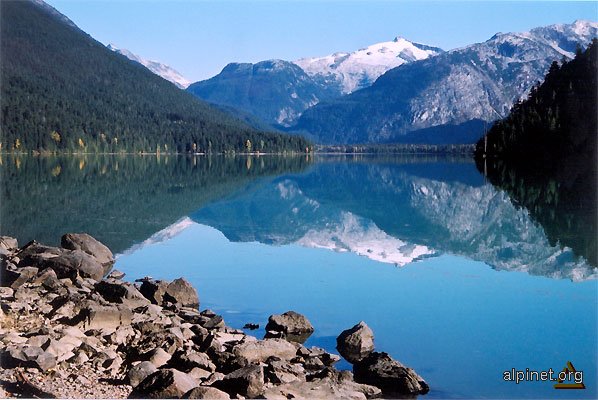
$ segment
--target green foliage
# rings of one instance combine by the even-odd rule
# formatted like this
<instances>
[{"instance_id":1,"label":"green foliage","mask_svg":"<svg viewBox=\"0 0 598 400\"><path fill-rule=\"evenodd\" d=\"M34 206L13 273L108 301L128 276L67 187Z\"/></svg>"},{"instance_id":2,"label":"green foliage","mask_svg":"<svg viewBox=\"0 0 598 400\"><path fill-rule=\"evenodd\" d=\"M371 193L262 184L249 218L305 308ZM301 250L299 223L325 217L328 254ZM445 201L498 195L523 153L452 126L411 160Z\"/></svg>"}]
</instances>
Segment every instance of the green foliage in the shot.
<instances>
[{"instance_id":1,"label":"green foliage","mask_svg":"<svg viewBox=\"0 0 598 400\"><path fill-rule=\"evenodd\" d=\"M598 86L598 40L594 39L585 52L578 50L575 59L560 66L554 61L543 83L536 85L532 90L527 100L515 104L509 116L495 123L486 136L476 144L475 158L478 169L495 185L506 191L515 203L528 209L532 217L542 225L551 244L559 243L572 248L578 255L582 255L594 266L598 265L597 200L597 147L596 138L598 134L597 114Z\"/></svg>"},{"instance_id":2,"label":"green foliage","mask_svg":"<svg viewBox=\"0 0 598 400\"><path fill-rule=\"evenodd\" d=\"M551 165L572 156L579 157L580 154L595 153L596 147L597 117L597 96L598 40L594 39L585 52L578 51L574 61L564 62L560 68L557 62L553 62L543 83L533 87L527 100L514 105L509 116L495 123L485 137L478 141L476 148L476 158L508 160L511 164L515 163L527 167L534 165Z\"/></svg>"},{"instance_id":3,"label":"green foliage","mask_svg":"<svg viewBox=\"0 0 598 400\"><path fill-rule=\"evenodd\" d=\"M1 149L5 151L94 152L156 152L158 146L171 152L225 152L230 153L244 151L246 141L265 143L264 152L303 151L308 144L303 138L261 132L177 88L169 82L155 75L139 64L111 51L77 28L64 21L64 17L44 6L27 1L2 1L0 5L1 51Z\"/></svg>"},{"instance_id":4,"label":"green foliage","mask_svg":"<svg viewBox=\"0 0 598 400\"><path fill-rule=\"evenodd\" d=\"M229 156L149 155L142 156L93 154L79 155L38 156L10 154L0 156L0 222L0 234L17 237L21 245L32 239L45 243L59 244L60 237L67 232L88 232L117 252L122 252L209 203L243 190L265 177L287 173L298 173L311 164L311 158L304 156Z\"/></svg>"}]
</instances>

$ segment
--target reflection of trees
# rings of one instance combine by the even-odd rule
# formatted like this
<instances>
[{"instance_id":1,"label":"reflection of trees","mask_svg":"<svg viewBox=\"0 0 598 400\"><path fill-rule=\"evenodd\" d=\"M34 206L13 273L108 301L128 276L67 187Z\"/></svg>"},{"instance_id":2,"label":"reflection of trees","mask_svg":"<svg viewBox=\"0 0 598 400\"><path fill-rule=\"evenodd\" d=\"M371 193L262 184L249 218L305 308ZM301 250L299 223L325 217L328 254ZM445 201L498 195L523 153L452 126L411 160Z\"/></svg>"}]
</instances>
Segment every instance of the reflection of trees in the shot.
<instances>
[{"instance_id":1,"label":"reflection of trees","mask_svg":"<svg viewBox=\"0 0 598 400\"><path fill-rule=\"evenodd\" d=\"M256 157L248 164L247 157L125 156L86 156L78 157L36 157L0 156L1 191L0 222L0 234L17 236L21 243L33 239L48 243L56 243L64 232L88 232L107 244L114 252L119 252L148 237L205 204L228 195L261 177L303 170L311 162L305 157Z\"/></svg>"},{"instance_id":2,"label":"reflection of trees","mask_svg":"<svg viewBox=\"0 0 598 400\"><path fill-rule=\"evenodd\" d=\"M592 162L584 159L576 159L562 163L558 169L554 166L537 171L510 166L505 162L478 160L478 169L486 172L488 180L494 185L505 191L510 197L513 203L526 208L534 220L541 224L551 245L569 246L577 255L584 256L592 266L598 266L597 226L596 169Z\"/></svg>"}]
</instances>

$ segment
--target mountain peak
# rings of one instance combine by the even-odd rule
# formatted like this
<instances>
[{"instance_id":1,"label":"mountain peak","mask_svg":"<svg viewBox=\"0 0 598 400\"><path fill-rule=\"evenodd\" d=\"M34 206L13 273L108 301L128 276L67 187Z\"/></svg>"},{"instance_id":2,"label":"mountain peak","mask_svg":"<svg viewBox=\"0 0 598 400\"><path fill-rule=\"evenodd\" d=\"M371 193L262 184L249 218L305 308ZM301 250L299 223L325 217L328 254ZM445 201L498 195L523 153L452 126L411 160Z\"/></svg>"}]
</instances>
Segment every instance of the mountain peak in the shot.
<instances>
[{"instance_id":1,"label":"mountain peak","mask_svg":"<svg viewBox=\"0 0 598 400\"><path fill-rule=\"evenodd\" d=\"M130 60L134 61L144 66L154 73L171 82L181 89L187 88L191 83L191 81L182 76L180 73L169 66L159 62L145 59L133 53L126 49L122 49L110 42L106 47L110 50L122 55L126 57Z\"/></svg>"},{"instance_id":2,"label":"mountain peak","mask_svg":"<svg viewBox=\"0 0 598 400\"><path fill-rule=\"evenodd\" d=\"M441 49L414 43L400 36L396 36L392 41L376 43L349 53L336 53L322 57L304 58L295 61L294 63L301 67L309 76L328 82L337 82L343 94L347 94L370 85L380 76L389 70L405 63L424 59L442 53Z\"/></svg>"}]
</instances>

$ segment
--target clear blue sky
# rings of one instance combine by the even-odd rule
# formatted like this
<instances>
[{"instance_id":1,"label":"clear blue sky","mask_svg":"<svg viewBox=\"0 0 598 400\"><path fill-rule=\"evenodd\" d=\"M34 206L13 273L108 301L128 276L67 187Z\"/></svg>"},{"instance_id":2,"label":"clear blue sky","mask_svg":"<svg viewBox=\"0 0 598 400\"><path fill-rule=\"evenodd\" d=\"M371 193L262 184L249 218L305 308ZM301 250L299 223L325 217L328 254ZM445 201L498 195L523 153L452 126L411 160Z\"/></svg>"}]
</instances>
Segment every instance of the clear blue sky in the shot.
<instances>
[{"instance_id":1,"label":"clear blue sky","mask_svg":"<svg viewBox=\"0 0 598 400\"><path fill-rule=\"evenodd\" d=\"M171 66L193 81L209 78L218 73L228 62L252 62L275 58L290 60L308 56L320 56L339 51L351 51L377 42L388 41L399 35L413 41L440 47L446 50L486 40L497 32L525 31L534 27L558 23L570 23L577 19L598 20L598 2L527 2L437 1L240 1L180 1L48 0L49 3L72 20L82 29L104 44L112 43L146 58L159 61Z\"/></svg>"}]
</instances>

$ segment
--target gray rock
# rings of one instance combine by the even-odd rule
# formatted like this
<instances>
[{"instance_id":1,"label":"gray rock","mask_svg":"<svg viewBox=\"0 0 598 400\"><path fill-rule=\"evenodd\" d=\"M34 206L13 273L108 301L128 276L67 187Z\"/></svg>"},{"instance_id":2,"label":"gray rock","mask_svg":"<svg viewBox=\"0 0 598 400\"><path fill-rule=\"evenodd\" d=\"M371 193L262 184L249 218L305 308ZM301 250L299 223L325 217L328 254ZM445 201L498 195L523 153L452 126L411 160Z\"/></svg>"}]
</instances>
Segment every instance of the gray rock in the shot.
<instances>
[{"instance_id":1,"label":"gray rock","mask_svg":"<svg viewBox=\"0 0 598 400\"><path fill-rule=\"evenodd\" d=\"M11 345L13 346L8 346L2 354L2 368L12 368L20 366L37 368L42 371L46 371L52 368L56 367L57 361L56 357L52 354L43 350L40 346L25 346Z\"/></svg>"},{"instance_id":2,"label":"gray rock","mask_svg":"<svg viewBox=\"0 0 598 400\"><path fill-rule=\"evenodd\" d=\"M182 371L188 371L194 368L200 368L207 371L212 372L216 371L216 367L207 354L193 351L189 352L188 351L180 350L175 353L169 362L169 366L178 369Z\"/></svg>"},{"instance_id":3,"label":"gray rock","mask_svg":"<svg viewBox=\"0 0 598 400\"><path fill-rule=\"evenodd\" d=\"M10 251L14 251L18 248L18 244L17 239L11 237L5 236L0 236L0 248Z\"/></svg>"},{"instance_id":4,"label":"gray rock","mask_svg":"<svg viewBox=\"0 0 598 400\"><path fill-rule=\"evenodd\" d=\"M85 233L69 233L62 236L61 241L61 246L66 249L73 250L80 250L92 256L104 266L107 268L106 273L111 269L114 259L112 252L103 244L91 236Z\"/></svg>"},{"instance_id":5,"label":"gray rock","mask_svg":"<svg viewBox=\"0 0 598 400\"><path fill-rule=\"evenodd\" d=\"M180 398L192 389L199 386L198 382L186 374L175 369L162 369L155 372L143 380L133 391L129 397L132 398L148 398L155 399Z\"/></svg>"},{"instance_id":6,"label":"gray rock","mask_svg":"<svg viewBox=\"0 0 598 400\"><path fill-rule=\"evenodd\" d=\"M266 325L267 337L280 337L300 343L304 343L314 330L313 326L306 317L293 311L289 311L279 315L273 315L269 317L268 324Z\"/></svg>"},{"instance_id":7,"label":"gray rock","mask_svg":"<svg viewBox=\"0 0 598 400\"><path fill-rule=\"evenodd\" d=\"M131 325L132 313L129 308L122 306L103 306L95 304L91 304L82 309L75 321L79 321L84 330L95 329L115 329L122 325Z\"/></svg>"},{"instance_id":8,"label":"gray rock","mask_svg":"<svg viewBox=\"0 0 598 400\"><path fill-rule=\"evenodd\" d=\"M0 299L5 300L7 300L13 297L14 295L14 289L13 289L9 287L1 286L0 289Z\"/></svg>"},{"instance_id":9,"label":"gray rock","mask_svg":"<svg viewBox=\"0 0 598 400\"><path fill-rule=\"evenodd\" d=\"M58 279L56 272L50 268L46 268L38 273L38 275L34 282L41 285L48 290L53 291L57 290L62 285Z\"/></svg>"},{"instance_id":10,"label":"gray rock","mask_svg":"<svg viewBox=\"0 0 598 400\"><path fill-rule=\"evenodd\" d=\"M227 393L212 387L203 386L199 386L191 390L184 395L183 398L186 399L230 399L230 397Z\"/></svg>"},{"instance_id":11,"label":"gray rock","mask_svg":"<svg viewBox=\"0 0 598 400\"><path fill-rule=\"evenodd\" d=\"M429 386L413 369L406 367L397 361L393 359L386 353L373 352L361 361L353 365L353 370L356 382L373 385L381 389L387 395L398 397L399 396L409 395L426 394L429 390Z\"/></svg>"},{"instance_id":12,"label":"gray rock","mask_svg":"<svg viewBox=\"0 0 598 400\"><path fill-rule=\"evenodd\" d=\"M107 278L120 280L125 277L126 274L118 270L113 269L107 276Z\"/></svg>"},{"instance_id":13,"label":"gray rock","mask_svg":"<svg viewBox=\"0 0 598 400\"><path fill-rule=\"evenodd\" d=\"M172 356L162 348L158 347L145 354L144 357L148 361L152 363L156 368L158 368L166 364L170 360Z\"/></svg>"},{"instance_id":14,"label":"gray rock","mask_svg":"<svg viewBox=\"0 0 598 400\"><path fill-rule=\"evenodd\" d=\"M144 361L132 367L129 371L127 375L130 385L135 388L146 378L152 374L157 371L156 366L149 361Z\"/></svg>"},{"instance_id":15,"label":"gray rock","mask_svg":"<svg viewBox=\"0 0 598 400\"><path fill-rule=\"evenodd\" d=\"M265 339L260 341L251 341L239 344L233 348L233 354L249 363L257 363L264 362L269 358L274 356L284 360L289 360L295 357L297 351L294 345L287 341L282 339Z\"/></svg>"},{"instance_id":16,"label":"gray rock","mask_svg":"<svg viewBox=\"0 0 598 400\"><path fill-rule=\"evenodd\" d=\"M228 374L221 380L214 383L213 386L226 392L231 395L240 395L245 397L254 398L263 394L264 390L264 377L263 368L258 365L253 365L244 367Z\"/></svg>"},{"instance_id":17,"label":"gray rock","mask_svg":"<svg viewBox=\"0 0 598 400\"><path fill-rule=\"evenodd\" d=\"M179 304L184 307L191 307L198 308L200 303L198 298L197 291L193 288L191 284L183 278L179 278L174 280L167 286L165 295L165 299L174 303Z\"/></svg>"},{"instance_id":18,"label":"gray rock","mask_svg":"<svg viewBox=\"0 0 598 400\"><path fill-rule=\"evenodd\" d=\"M372 330L362 321L356 325L349 329L342 332L337 338L337 349L342 356L348 361L352 363L358 362L370 354L374 349L374 338Z\"/></svg>"},{"instance_id":19,"label":"gray rock","mask_svg":"<svg viewBox=\"0 0 598 400\"><path fill-rule=\"evenodd\" d=\"M149 300L144 297L133 285L113 280L102 280L95 285L95 289L106 301L114 303L123 303L128 305L129 307L134 308L147 304L149 304Z\"/></svg>"},{"instance_id":20,"label":"gray rock","mask_svg":"<svg viewBox=\"0 0 598 400\"><path fill-rule=\"evenodd\" d=\"M304 367L299 364L292 363L272 357L267 362L267 364L264 370L264 374L267 381L274 384L284 384L296 381L304 381L306 380Z\"/></svg>"},{"instance_id":21,"label":"gray rock","mask_svg":"<svg viewBox=\"0 0 598 400\"><path fill-rule=\"evenodd\" d=\"M11 289L16 289L20 287L29 281L36 276L38 272L38 268L34 267L24 267L16 269L15 273L19 275L14 277L15 278L10 285Z\"/></svg>"},{"instance_id":22,"label":"gray rock","mask_svg":"<svg viewBox=\"0 0 598 400\"><path fill-rule=\"evenodd\" d=\"M46 267L53 269L59 278L73 278L79 273L82 277L91 278L97 281L101 280L104 275L104 267L92 256L80 250L64 251L59 255L47 258L44 254L33 254L22 260L19 264L19 266L28 264L45 268Z\"/></svg>"},{"instance_id":23,"label":"gray rock","mask_svg":"<svg viewBox=\"0 0 598 400\"><path fill-rule=\"evenodd\" d=\"M379 397L381 391L377 387L353 382L350 371L341 371L327 370L321 377L315 378L308 381L296 381L276 386L270 387L264 392L263 397L267 399L278 399L282 400L291 398L306 399L341 399L362 400Z\"/></svg>"},{"instance_id":24,"label":"gray rock","mask_svg":"<svg viewBox=\"0 0 598 400\"><path fill-rule=\"evenodd\" d=\"M164 295L168 286L167 282L159 280L156 281L147 279L149 280L143 280L139 290L144 297L151 301L151 303L158 305L162 305Z\"/></svg>"}]
</instances>

